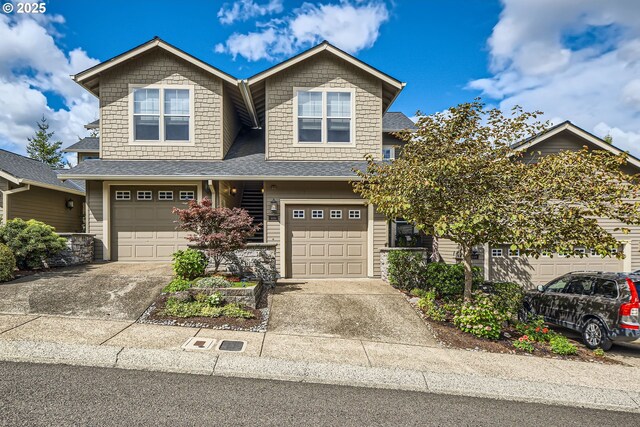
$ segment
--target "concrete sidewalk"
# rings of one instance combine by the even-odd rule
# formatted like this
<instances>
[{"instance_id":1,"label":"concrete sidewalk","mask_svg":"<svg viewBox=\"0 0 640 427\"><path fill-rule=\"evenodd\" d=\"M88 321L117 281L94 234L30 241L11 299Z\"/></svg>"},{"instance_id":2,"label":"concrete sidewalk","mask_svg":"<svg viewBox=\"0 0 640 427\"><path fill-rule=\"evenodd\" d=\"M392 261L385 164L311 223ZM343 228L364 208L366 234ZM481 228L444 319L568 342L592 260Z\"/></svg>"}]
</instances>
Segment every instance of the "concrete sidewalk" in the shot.
<instances>
[{"instance_id":1,"label":"concrete sidewalk","mask_svg":"<svg viewBox=\"0 0 640 427\"><path fill-rule=\"evenodd\" d=\"M640 370L635 366L611 365L449 349L433 346L381 343L373 341L266 333L256 333L140 324L124 321L32 315L0 315L0 360L55 363L188 373L311 382L435 392L440 393L584 407L640 412L640 394L636 385L640 382ZM192 337L215 340L210 350L183 350L182 345ZM239 340L247 343L242 353L230 353L219 350L216 345L223 340Z\"/></svg>"}]
</instances>

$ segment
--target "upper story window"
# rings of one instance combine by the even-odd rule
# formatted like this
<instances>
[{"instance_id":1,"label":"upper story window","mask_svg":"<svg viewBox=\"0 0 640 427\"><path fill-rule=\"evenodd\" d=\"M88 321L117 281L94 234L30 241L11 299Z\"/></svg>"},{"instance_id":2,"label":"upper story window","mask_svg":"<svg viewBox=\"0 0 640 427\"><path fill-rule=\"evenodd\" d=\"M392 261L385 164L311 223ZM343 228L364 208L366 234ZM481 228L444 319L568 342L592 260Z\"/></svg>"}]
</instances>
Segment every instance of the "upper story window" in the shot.
<instances>
[{"instance_id":1,"label":"upper story window","mask_svg":"<svg viewBox=\"0 0 640 427\"><path fill-rule=\"evenodd\" d=\"M348 144L353 142L353 111L354 91L350 89L318 88L316 89L296 89L296 105L295 138L298 143L321 144L332 143L341 144Z\"/></svg>"},{"instance_id":2,"label":"upper story window","mask_svg":"<svg viewBox=\"0 0 640 427\"><path fill-rule=\"evenodd\" d=\"M391 146L383 146L383 160L394 160L395 158L395 147Z\"/></svg>"},{"instance_id":3,"label":"upper story window","mask_svg":"<svg viewBox=\"0 0 640 427\"><path fill-rule=\"evenodd\" d=\"M147 86L143 87L133 87L132 92L133 106L132 110L133 118L133 141L138 142L188 142L192 140L191 136L193 131L192 98L192 89L188 87L162 87Z\"/></svg>"}]
</instances>

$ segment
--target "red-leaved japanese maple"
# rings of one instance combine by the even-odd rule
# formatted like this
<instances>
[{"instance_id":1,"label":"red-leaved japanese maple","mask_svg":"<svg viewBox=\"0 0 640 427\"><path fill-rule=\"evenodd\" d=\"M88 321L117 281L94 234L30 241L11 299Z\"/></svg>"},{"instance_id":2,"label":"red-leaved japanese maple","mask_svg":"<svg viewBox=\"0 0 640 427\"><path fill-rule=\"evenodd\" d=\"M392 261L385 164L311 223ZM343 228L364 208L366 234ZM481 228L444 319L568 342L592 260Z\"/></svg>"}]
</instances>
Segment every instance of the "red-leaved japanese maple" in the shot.
<instances>
[{"instance_id":1,"label":"red-leaved japanese maple","mask_svg":"<svg viewBox=\"0 0 640 427\"><path fill-rule=\"evenodd\" d=\"M178 216L177 222L180 229L191 232L186 238L195 243L204 250L206 254L214 263L216 273L225 255L235 250L245 248L247 239L253 236L260 227L252 224L253 219L246 210L238 208L213 207L211 199L205 198L200 202L190 200L186 209L173 208L173 213Z\"/></svg>"}]
</instances>

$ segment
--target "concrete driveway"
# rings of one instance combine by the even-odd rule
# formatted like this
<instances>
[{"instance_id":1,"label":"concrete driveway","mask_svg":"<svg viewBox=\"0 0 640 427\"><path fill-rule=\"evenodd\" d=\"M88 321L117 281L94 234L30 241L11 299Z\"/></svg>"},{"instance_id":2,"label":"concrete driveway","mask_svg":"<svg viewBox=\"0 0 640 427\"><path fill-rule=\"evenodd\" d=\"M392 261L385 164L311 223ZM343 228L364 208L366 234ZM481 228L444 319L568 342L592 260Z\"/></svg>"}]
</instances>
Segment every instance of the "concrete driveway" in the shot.
<instances>
[{"instance_id":1,"label":"concrete driveway","mask_svg":"<svg viewBox=\"0 0 640 427\"><path fill-rule=\"evenodd\" d=\"M268 329L269 333L284 335L295 335L388 343L409 344L427 346L437 346L432 332L400 293L384 282L376 279L324 279L320 280L284 280L279 282L273 295Z\"/></svg>"},{"instance_id":2,"label":"concrete driveway","mask_svg":"<svg viewBox=\"0 0 640 427\"><path fill-rule=\"evenodd\" d=\"M59 315L119 320L136 320L151 303L170 279L171 269L169 263L121 263L115 262L94 264L58 269L22 278L0 285L0 313Z\"/></svg>"}]
</instances>

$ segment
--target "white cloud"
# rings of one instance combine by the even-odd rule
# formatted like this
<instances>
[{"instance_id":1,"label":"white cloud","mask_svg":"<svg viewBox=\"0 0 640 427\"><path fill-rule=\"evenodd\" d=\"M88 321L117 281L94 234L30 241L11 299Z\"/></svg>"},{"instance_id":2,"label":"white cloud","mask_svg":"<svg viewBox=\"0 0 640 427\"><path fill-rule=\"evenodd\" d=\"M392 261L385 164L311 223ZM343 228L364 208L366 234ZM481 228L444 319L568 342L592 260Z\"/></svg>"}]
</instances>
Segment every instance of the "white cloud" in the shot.
<instances>
[{"instance_id":1,"label":"white cloud","mask_svg":"<svg viewBox=\"0 0 640 427\"><path fill-rule=\"evenodd\" d=\"M503 0L504 8L488 42L491 57L490 68L493 77L471 81L469 88L481 90L485 96L498 100L501 108L507 109L516 104L530 110L543 110L547 118L557 121L567 119L600 136L611 134L615 145L640 156L640 40L640 2L633 0L621 0L614 2L605 2L598 0L540 0L533 2L518 0Z\"/></svg>"},{"instance_id":2,"label":"white cloud","mask_svg":"<svg viewBox=\"0 0 640 427\"><path fill-rule=\"evenodd\" d=\"M250 61L256 61L262 59L275 60L301 49L325 40L350 53L356 53L363 49L371 47L378 38L380 26L389 19L389 12L384 2L358 0L351 2L346 0L338 4L304 4L287 17L272 20L265 24L258 25L260 30L244 34L234 33L223 43L216 45L215 50L219 53L229 53L235 58L240 55Z\"/></svg>"},{"instance_id":3,"label":"white cloud","mask_svg":"<svg viewBox=\"0 0 640 427\"><path fill-rule=\"evenodd\" d=\"M49 120L50 130L55 131L55 138L63 141L65 147L77 141L78 136L87 134L83 126L97 117L97 100L82 88L71 80L69 76L98 63L96 59L90 58L82 49L74 49L67 54L56 45L57 31L53 28L64 21L63 17L55 15L33 17L25 15L0 15L0 97L0 145L17 152L24 153L28 137L32 136L37 123L43 115ZM65 105L61 108L49 107L46 93L60 98Z\"/></svg>"},{"instance_id":4,"label":"white cloud","mask_svg":"<svg viewBox=\"0 0 640 427\"><path fill-rule=\"evenodd\" d=\"M262 17L268 15L280 13L283 11L283 0L270 0L264 3L260 3L249 0L239 0L231 4L225 3L218 12L217 16L222 24L231 24L237 21L245 21L257 17Z\"/></svg>"}]
</instances>

